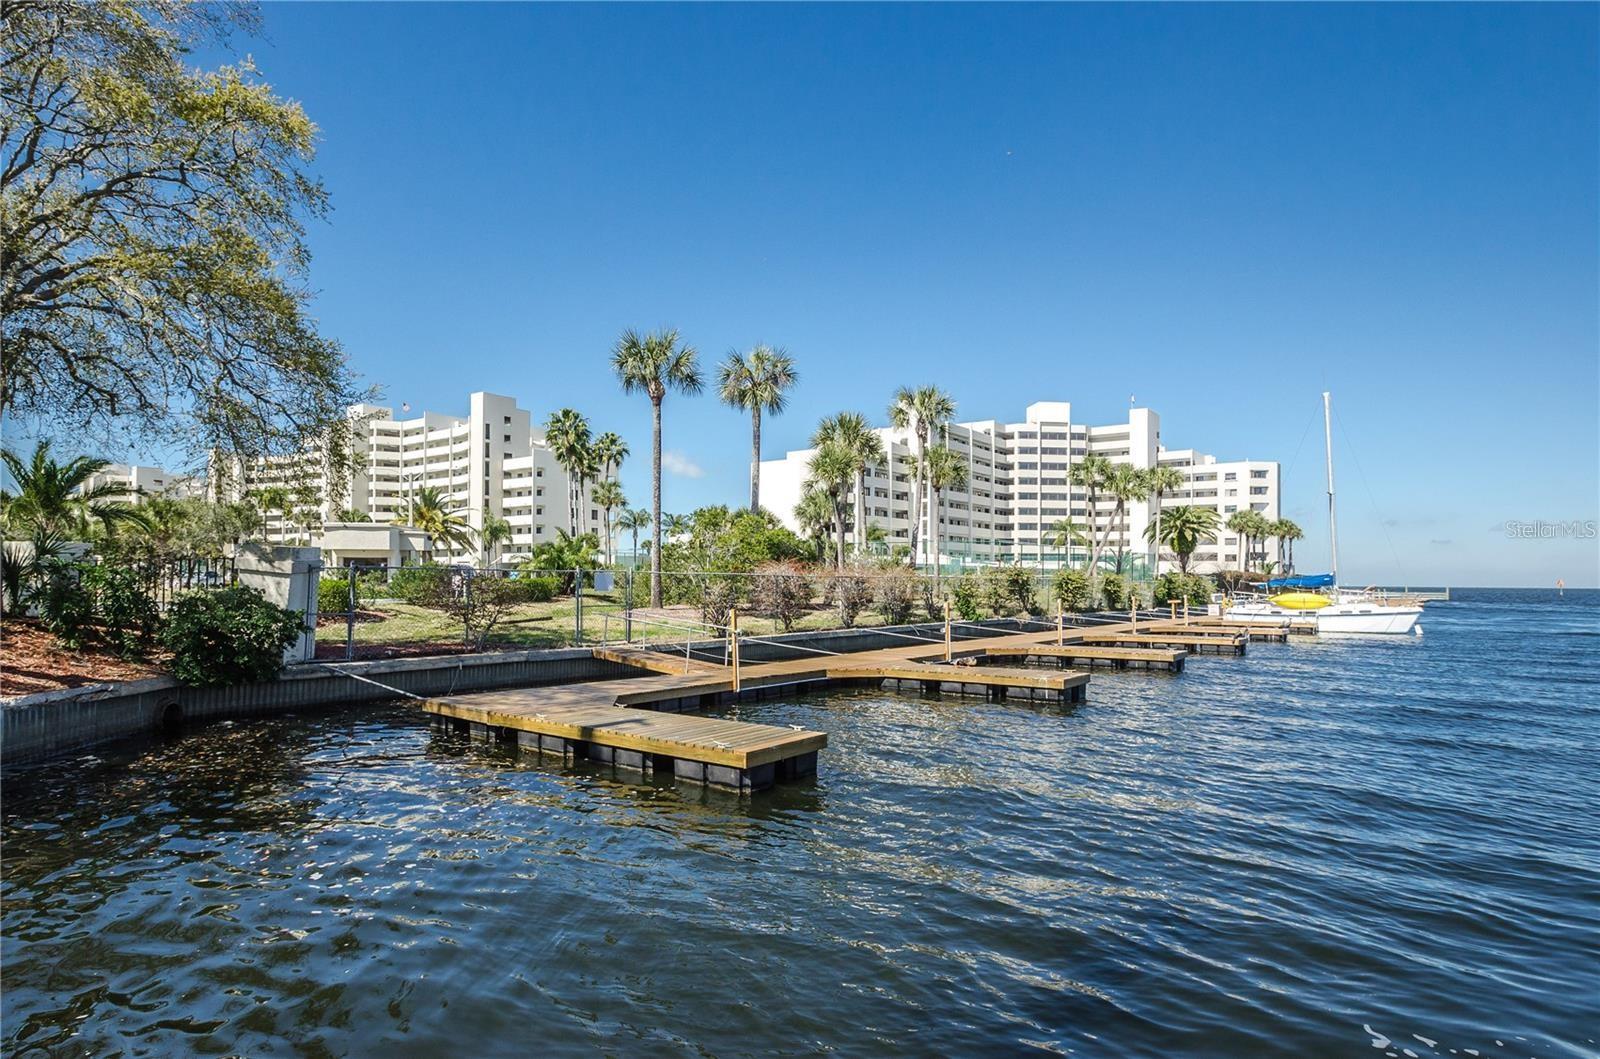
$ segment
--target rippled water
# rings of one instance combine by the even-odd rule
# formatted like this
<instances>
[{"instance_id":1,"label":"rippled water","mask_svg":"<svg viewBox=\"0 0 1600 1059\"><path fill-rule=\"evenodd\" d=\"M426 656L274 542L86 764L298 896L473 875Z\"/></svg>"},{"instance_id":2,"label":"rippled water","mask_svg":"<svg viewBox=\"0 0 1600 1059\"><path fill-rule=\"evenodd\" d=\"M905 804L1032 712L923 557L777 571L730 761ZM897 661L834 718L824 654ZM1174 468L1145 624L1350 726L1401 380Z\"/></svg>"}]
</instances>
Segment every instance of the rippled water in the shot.
<instances>
[{"instance_id":1,"label":"rippled water","mask_svg":"<svg viewBox=\"0 0 1600 1059\"><path fill-rule=\"evenodd\" d=\"M744 799L664 781L650 785L434 733L406 707L369 708L201 728L175 738L11 773L4 785L3 1035L6 1054L474 1055L687 1053L1002 1054L1037 1049L1085 1055L1267 1054L1595 1056L1600 1035L1600 827L1596 807L1600 593L1482 593L1429 609L1424 638L1253 645L1246 659L1194 657L1183 676L1096 673L1087 705L1069 710L871 693L816 694L740 707L739 717L829 731L817 783Z\"/></svg>"}]
</instances>

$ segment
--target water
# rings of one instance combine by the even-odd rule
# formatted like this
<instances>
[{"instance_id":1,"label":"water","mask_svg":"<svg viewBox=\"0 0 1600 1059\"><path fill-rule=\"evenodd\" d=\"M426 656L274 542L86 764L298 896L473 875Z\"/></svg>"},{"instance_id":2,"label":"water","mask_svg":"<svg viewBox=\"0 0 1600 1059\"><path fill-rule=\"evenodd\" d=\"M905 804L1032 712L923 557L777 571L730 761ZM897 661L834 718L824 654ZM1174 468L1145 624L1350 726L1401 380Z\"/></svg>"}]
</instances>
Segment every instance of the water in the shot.
<instances>
[{"instance_id":1,"label":"water","mask_svg":"<svg viewBox=\"0 0 1600 1059\"><path fill-rule=\"evenodd\" d=\"M1593 1056L1600 1053L1600 822L1595 811L1600 594L1476 592L1428 609L1424 638L1253 645L1245 659L1194 657L1183 676L1096 673L1088 705L1069 710L870 693L819 694L740 707L741 717L829 731L817 784L750 798L620 779L434 733L405 707L353 710L196 729L179 737L12 773L4 787L4 1047L7 1054L559 1055L564 1054L915 1054Z\"/></svg>"}]
</instances>

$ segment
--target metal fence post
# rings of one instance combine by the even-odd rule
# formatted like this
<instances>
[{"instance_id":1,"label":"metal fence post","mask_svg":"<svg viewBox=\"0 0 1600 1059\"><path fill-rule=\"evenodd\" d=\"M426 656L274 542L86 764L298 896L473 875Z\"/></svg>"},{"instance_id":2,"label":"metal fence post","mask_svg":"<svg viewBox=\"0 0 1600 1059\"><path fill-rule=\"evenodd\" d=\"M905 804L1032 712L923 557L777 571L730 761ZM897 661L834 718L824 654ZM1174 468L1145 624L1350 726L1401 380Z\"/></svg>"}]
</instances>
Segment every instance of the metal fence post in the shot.
<instances>
[{"instance_id":1,"label":"metal fence post","mask_svg":"<svg viewBox=\"0 0 1600 1059\"><path fill-rule=\"evenodd\" d=\"M346 569L348 586L346 661L353 660L354 656L354 636L357 598L355 572L354 567L347 564Z\"/></svg>"},{"instance_id":2,"label":"metal fence post","mask_svg":"<svg viewBox=\"0 0 1600 1059\"><path fill-rule=\"evenodd\" d=\"M631 566L626 572L624 611L624 638L625 642L631 643L632 635L632 616L634 581L634 572Z\"/></svg>"},{"instance_id":3,"label":"metal fence post","mask_svg":"<svg viewBox=\"0 0 1600 1059\"><path fill-rule=\"evenodd\" d=\"M583 643L583 573L581 569L574 569L574 642L577 646Z\"/></svg>"}]
</instances>

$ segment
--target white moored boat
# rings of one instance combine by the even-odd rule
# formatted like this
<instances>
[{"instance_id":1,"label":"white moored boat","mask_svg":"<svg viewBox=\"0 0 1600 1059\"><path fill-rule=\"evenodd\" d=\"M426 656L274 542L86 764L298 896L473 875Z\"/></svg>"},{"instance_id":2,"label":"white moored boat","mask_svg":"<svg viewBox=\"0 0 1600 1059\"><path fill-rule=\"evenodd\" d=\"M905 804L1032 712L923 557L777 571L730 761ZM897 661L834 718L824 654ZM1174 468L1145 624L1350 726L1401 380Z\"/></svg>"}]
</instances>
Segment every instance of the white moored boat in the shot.
<instances>
[{"instance_id":1,"label":"white moored boat","mask_svg":"<svg viewBox=\"0 0 1600 1059\"><path fill-rule=\"evenodd\" d=\"M1331 396L1325 391L1323 395L1327 462L1327 487L1332 573L1294 576L1267 581L1265 594L1243 596L1233 600L1217 599L1209 608L1212 614L1232 621L1264 623L1314 620L1318 633L1377 634L1403 634L1412 632L1422 613L1422 604L1415 599L1395 598L1371 588L1358 591L1341 589L1338 584L1338 557L1331 433Z\"/></svg>"}]
</instances>

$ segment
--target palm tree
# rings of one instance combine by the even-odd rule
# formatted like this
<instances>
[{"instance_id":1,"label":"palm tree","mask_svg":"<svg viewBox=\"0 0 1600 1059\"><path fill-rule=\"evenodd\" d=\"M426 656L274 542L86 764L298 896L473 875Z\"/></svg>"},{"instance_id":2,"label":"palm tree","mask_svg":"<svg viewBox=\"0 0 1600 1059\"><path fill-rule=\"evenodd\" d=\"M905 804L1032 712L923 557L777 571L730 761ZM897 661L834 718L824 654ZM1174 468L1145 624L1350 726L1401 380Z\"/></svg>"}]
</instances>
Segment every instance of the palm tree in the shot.
<instances>
[{"instance_id":1,"label":"palm tree","mask_svg":"<svg viewBox=\"0 0 1600 1059\"><path fill-rule=\"evenodd\" d=\"M607 431L594 440L592 451L594 456L600 465L602 479L611 479L615 477L622 463L630 453L628 445L617 433Z\"/></svg>"},{"instance_id":2,"label":"palm tree","mask_svg":"<svg viewBox=\"0 0 1600 1059\"><path fill-rule=\"evenodd\" d=\"M373 521L369 513L352 508L345 508L337 513L335 520L342 523L369 523Z\"/></svg>"},{"instance_id":3,"label":"palm tree","mask_svg":"<svg viewBox=\"0 0 1600 1059\"><path fill-rule=\"evenodd\" d=\"M1116 552L1116 573L1122 574L1127 551L1124 533L1127 504L1146 495L1142 472L1130 464L1112 464L1102 484L1103 491L1115 500L1111 523L1106 528L1107 539L1114 529L1118 534L1118 542Z\"/></svg>"},{"instance_id":4,"label":"palm tree","mask_svg":"<svg viewBox=\"0 0 1600 1059\"><path fill-rule=\"evenodd\" d=\"M1146 536L1159 552L1162 543L1169 545L1177 557L1180 572L1187 576L1192 554L1200 543L1214 536L1218 528L1219 516L1213 508L1198 506L1180 506L1168 511L1159 523L1153 521L1146 526Z\"/></svg>"},{"instance_id":5,"label":"palm tree","mask_svg":"<svg viewBox=\"0 0 1600 1059\"><path fill-rule=\"evenodd\" d=\"M396 520L397 523L415 527L426 532L434 543L444 545L453 550L469 547L473 537L472 528L460 514L452 509L450 500L437 488L429 486L417 489L406 508Z\"/></svg>"},{"instance_id":6,"label":"palm tree","mask_svg":"<svg viewBox=\"0 0 1600 1059\"><path fill-rule=\"evenodd\" d=\"M1293 521L1286 518L1274 520L1272 534L1279 542L1279 564L1285 573L1292 573L1294 569L1293 548L1294 541L1304 538L1304 531Z\"/></svg>"},{"instance_id":7,"label":"palm tree","mask_svg":"<svg viewBox=\"0 0 1600 1059\"><path fill-rule=\"evenodd\" d=\"M693 347L680 344L679 334L673 329L641 336L630 328L621 336L612 353L612 364L625 393L644 392L652 403L652 509L654 536L651 559L651 608L661 607L660 555L661 551L661 496L662 402L669 389L690 394L699 392L704 384L696 363L697 354Z\"/></svg>"},{"instance_id":8,"label":"palm tree","mask_svg":"<svg viewBox=\"0 0 1600 1059\"><path fill-rule=\"evenodd\" d=\"M493 565L501 545L512 539L512 527L506 519L492 514L485 514L479 536L483 564L486 568Z\"/></svg>"},{"instance_id":9,"label":"palm tree","mask_svg":"<svg viewBox=\"0 0 1600 1059\"><path fill-rule=\"evenodd\" d=\"M819 447L810 459L809 475L805 485L808 490L820 490L828 496L833 508L833 521L836 533L836 565L842 570L844 565L845 515L849 490L856 477L856 455L842 444L832 442Z\"/></svg>"},{"instance_id":10,"label":"palm tree","mask_svg":"<svg viewBox=\"0 0 1600 1059\"><path fill-rule=\"evenodd\" d=\"M270 512L277 512L277 527L279 536L282 536L283 522L291 506L292 502L290 490L281 486L270 486L259 489L255 494L262 512L262 533L265 538L267 534L266 516Z\"/></svg>"},{"instance_id":11,"label":"palm tree","mask_svg":"<svg viewBox=\"0 0 1600 1059\"><path fill-rule=\"evenodd\" d=\"M545 425L545 439L552 456L567 476L569 533L576 535L580 532L580 511L583 480L588 473L593 460L590 426L585 418L573 408L562 408L550 414Z\"/></svg>"},{"instance_id":12,"label":"palm tree","mask_svg":"<svg viewBox=\"0 0 1600 1059\"><path fill-rule=\"evenodd\" d=\"M1100 491L1111 471L1110 461L1103 456L1090 454L1072 466L1069 477L1071 483L1084 489L1090 539L1089 569L1091 578L1097 577L1098 573L1102 536L1095 528L1096 508Z\"/></svg>"},{"instance_id":13,"label":"palm tree","mask_svg":"<svg viewBox=\"0 0 1600 1059\"><path fill-rule=\"evenodd\" d=\"M641 509L624 509L618 517L616 523L618 530L630 531L632 540L630 556L632 567L637 567L638 534L639 530L647 528L652 524L649 510Z\"/></svg>"},{"instance_id":14,"label":"palm tree","mask_svg":"<svg viewBox=\"0 0 1600 1059\"><path fill-rule=\"evenodd\" d=\"M868 469L883 462L886 456L881 437L872 429L863 415L852 412L842 412L823 419L811 438L811 446L820 448L831 444L850 454L855 470L852 483L855 497L854 538L857 552L864 551L866 526L865 475Z\"/></svg>"},{"instance_id":15,"label":"palm tree","mask_svg":"<svg viewBox=\"0 0 1600 1059\"><path fill-rule=\"evenodd\" d=\"M1226 529L1239 537L1240 549L1239 569L1243 571L1248 569L1249 547L1249 540L1248 533L1253 512L1245 509L1231 514L1224 524Z\"/></svg>"},{"instance_id":16,"label":"palm tree","mask_svg":"<svg viewBox=\"0 0 1600 1059\"><path fill-rule=\"evenodd\" d=\"M914 460L919 461L927 447L932 431L948 422L956 413L953 399L933 385L916 388L901 388L895 395L888 412L892 426L901 429L911 429L915 443L913 454ZM919 473L914 480L911 520L909 533L910 561L914 567L917 563L917 553L921 519L923 514L924 479Z\"/></svg>"},{"instance_id":17,"label":"palm tree","mask_svg":"<svg viewBox=\"0 0 1600 1059\"><path fill-rule=\"evenodd\" d=\"M1164 467L1159 464L1143 471L1143 483L1153 505L1155 529L1153 538L1151 538L1156 555L1151 567L1151 577L1156 576L1159 572L1159 557L1161 536L1160 525L1162 517L1162 506L1164 494L1179 488L1187 481L1182 472L1175 467L1168 466Z\"/></svg>"},{"instance_id":18,"label":"palm tree","mask_svg":"<svg viewBox=\"0 0 1600 1059\"><path fill-rule=\"evenodd\" d=\"M94 522L109 532L116 524L137 519L137 513L129 501L134 495L126 487L109 483L89 484L89 480L109 467L108 461L81 455L61 465L52 458L48 439L37 442L30 460L25 462L10 450L0 451L0 459L18 487L15 494L5 494L7 519L11 525L50 533L87 535Z\"/></svg>"},{"instance_id":19,"label":"palm tree","mask_svg":"<svg viewBox=\"0 0 1600 1059\"><path fill-rule=\"evenodd\" d=\"M763 412L775 415L781 413L786 403L787 392L799 380L793 361L785 351L758 344L747 355L731 350L718 369L717 382L719 397L725 404L751 412L752 442L750 484L750 511L756 514L760 509L759 496L761 421Z\"/></svg>"},{"instance_id":20,"label":"palm tree","mask_svg":"<svg viewBox=\"0 0 1600 1059\"><path fill-rule=\"evenodd\" d=\"M807 488L795 508L793 514L805 537L813 542L816 548L818 561L821 561L834 518L834 508L832 499L825 490L818 488Z\"/></svg>"},{"instance_id":21,"label":"palm tree","mask_svg":"<svg viewBox=\"0 0 1600 1059\"><path fill-rule=\"evenodd\" d=\"M1068 518L1062 518L1052 524L1049 530L1049 540L1053 547L1067 551L1067 566L1071 567L1071 546L1075 545L1084 546L1089 544L1089 538L1083 527Z\"/></svg>"},{"instance_id":22,"label":"palm tree","mask_svg":"<svg viewBox=\"0 0 1600 1059\"><path fill-rule=\"evenodd\" d=\"M614 513L617 509L626 507L627 501L619 482L607 478L593 487L591 494L592 501L600 508L603 522L603 553L607 567L614 562L612 519Z\"/></svg>"},{"instance_id":23,"label":"palm tree","mask_svg":"<svg viewBox=\"0 0 1600 1059\"><path fill-rule=\"evenodd\" d=\"M964 487L968 480L966 460L957 453L944 445L934 445L928 449L919 462L917 469L928 482L930 491L929 546L934 568L934 583L937 588L941 570L939 547L939 522L942 511L942 495L944 490Z\"/></svg>"}]
</instances>

